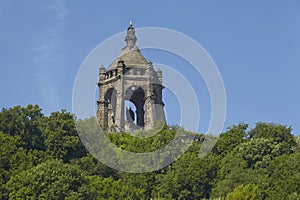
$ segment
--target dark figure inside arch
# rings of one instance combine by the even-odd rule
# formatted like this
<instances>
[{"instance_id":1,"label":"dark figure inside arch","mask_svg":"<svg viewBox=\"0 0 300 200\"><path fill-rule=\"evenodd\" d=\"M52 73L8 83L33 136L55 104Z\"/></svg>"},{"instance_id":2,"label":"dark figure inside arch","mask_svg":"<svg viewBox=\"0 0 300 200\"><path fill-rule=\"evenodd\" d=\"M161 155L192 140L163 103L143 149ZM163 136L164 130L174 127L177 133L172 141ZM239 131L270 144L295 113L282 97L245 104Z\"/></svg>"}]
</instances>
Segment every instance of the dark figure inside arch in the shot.
<instances>
[{"instance_id":1,"label":"dark figure inside arch","mask_svg":"<svg viewBox=\"0 0 300 200\"><path fill-rule=\"evenodd\" d=\"M126 108L127 112L127 117L128 121L133 122L134 122L135 118L134 112L131 108L131 106L128 111L128 108Z\"/></svg>"}]
</instances>

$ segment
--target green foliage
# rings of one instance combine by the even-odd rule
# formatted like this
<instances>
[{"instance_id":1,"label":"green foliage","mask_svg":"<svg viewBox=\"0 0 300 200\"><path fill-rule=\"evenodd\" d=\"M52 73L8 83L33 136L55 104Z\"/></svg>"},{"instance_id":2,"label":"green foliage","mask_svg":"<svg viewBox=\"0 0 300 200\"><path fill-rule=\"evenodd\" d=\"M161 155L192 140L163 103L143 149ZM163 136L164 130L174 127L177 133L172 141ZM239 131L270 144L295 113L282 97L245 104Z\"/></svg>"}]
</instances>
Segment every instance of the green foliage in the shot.
<instances>
[{"instance_id":1,"label":"green foliage","mask_svg":"<svg viewBox=\"0 0 300 200\"><path fill-rule=\"evenodd\" d=\"M18 142L19 144L19 139L13 137L2 132L0 132L0 199L4 199L7 194L5 187L4 189L4 184L8 181L11 175L11 173L10 168L11 170L13 164L11 159L14 155L18 148L17 149Z\"/></svg>"},{"instance_id":2,"label":"green foliage","mask_svg":"<svg viewBox=\"0 0 300 200\"><path fill-rule=\"evenodd\" d=\"M275 186L273 185L282 175L281 173L287 172L293 168L291 166L278 168L279 160L284 155L286 159L297 155L298 149L291 133L291 129L281 125L259 123L254 129L250 130L248 134L250 137L244 139L244 142L238 145L222 159L215 187L213 188L211 196L215 198L221 197L225 198L228 193L232 193L234 189L241 185L254 184L258 186L262 192L263 199L286 199L284 197L278 198L279 195L275 198L276 194ZM269 174L272 168L277 169L280 173L271 181L272 174ZM287 197L290 193L286 193L281 190L280 193ZM299 193L300 190L296 188L293 192ZM289 182L286 178L283 182L287 183ZM300 164L299 166L294 168L300 169ZM282 184L282 183L278 184L279 188ZM276 162L276 166L272 165ZM294 183L298 185L295 180Z\"/></svg>"},{"instance_id":3,"label":"green foliage","mask_svg":"<svg viewBox=\"0 0 300 200\"><path fill-rule=\"evenodd\" d=\"M220 137L219 137L216 145L213 149L213 151L214 153L223 157L224 156L231 151L238 145L243 142L243 139L246 135L246 131L248 127L248 125L246 124L241 123L241 124L234 126L228 129L227 132L221 134Z\"/></svg>"},{"instance_id":4,"label":"green foliage","mask_svg":"<svg viewBox=\"0 0 300 200\"><path fill-rule=\"evenodd\" d=\"M50 159L57 158L63 159L66 162L72 159L82 157L85 153L85 149L81 143L76 131L74 124L74 119L72 115L64 111L52 113L48 118L41 113L41 109L36 105L29 105L26 107L17 106L7 109L2 109L0 116L0 168L1 175L0 180L0 199L7 199L7 191L4 187L9 178L21 172L31 168ZM55 146L58 148L51 148Z\"/></svg>"},{"instance_id":5,"label":"green foliage","mask_svg":"<svg viewBox=\"0 0 300 200\"><path fill-rule=\"evenodd\" d=\"M248 125L243 123L233 126L220 135L212 151L205 157L201 157L199 153L203 142L207 137L203 135L188 132L179 127L163 125L161 130L157 134L153 132L135 132L136 136L144 136L152 133L151 137L138 137L125 133L107 134L108 138L118 147L127 151L136 152L150 152L167 145L178 134L182 143L192 135L194 139L193 143L185 153L169 166L154 172L149 173L135 174L120 172L104 165L87 152L78 136L77 129L83 127L86 131L90 127L92 133L94 118L78 121L79 126L75 126L74 116L64 110L52 113L48 116L44 116L38 106L29 105L25 107L18 106L1 110L0 118L0 199L125 199L248 199L300 199L300 159L299 136L295 137L291 133L291 128L283 125L259 123L252 130L247 131ZM87 134L80 139L92 144L91 135ZM181 152L170 151L171 156L175 156ZM210 135L210 139L215 139Z\"/></svg>"},{"instance_id":6,"label":"green foliage","mask_svg":"<svg viewBox=\"0 0 300 200\"><path fill-rule=\"evenodd\" d=\"M121 133L109 134L108 136L112 143L114 143L114 144L122 149L129 151L138 153L147 152L151 152L156 150L165 146L174 138L175 134L178 134L178 130L174 128L164 125L161 130L157 132L157 134L148 133L142 132L135 133L135 134L146 135L153 135L155 136L147 137L134 137L127 133Z\"/></svg>"},{"instance_id":7,"label":"green foliage","mask_svg":"<svg viewBox=\"0 0 300 200\"><path fill-rule=\"evenodd\" d=\"M112 177L117 178L118 176L117 171L107 166L100 162L90 154L86 154L88 155L77 159L71 160L71 164L77 165L79 166L81 170L85 171L87 175L93 176L95 175L100 176L105 178L110 177Z\"/></svg>"},{"instance_id":8,"label":"green foliage","mask_svg":"<svg viewBox=\"0 0 300 200\"><path fill-rule=\"evenodd\" d=\"M297 196L299 200L300 192L300 186L299 182L300 178L300 151L296 151L295 153L289 154L284 154L275 158L270 164L269 168L265 172L268 178L266 182L261 186L265 192L265 196L271 199L296 199Z\"/></svg>"},{"instance_id":9,"label":"green foliage","mask_svg":"<svg viewBox=\"0 0 300 200\"><path fill-rule=\"evenodd\" d=\"M63 162L56 160L49 160L30 169L22 172L14 176L7 182L6 186L9 193L9 199L63 199L71 195L74 196L84 197L82 193L79 192L80 187L88 181L85 178L82 173L76 165L64 164Z\"/></svg>"},{"instance_id":10,"label":"green foliage","mask_svg":"<svg viewBox=\"0 0 300 200\"><path fill-rule=\"evenodd\" d=\"M286 142L292 145L296 144L295 143L294 137L291 133L292 129L293 128L282 125L281 125L262 123L257 123L256 127L252 129L249 133L249 137L252 138L266 138L271 139L275 142Z\"/></svg>"},{"instance_id":11,"label":"green foliage","mask_svg":"<svg viewBox=\"0 0 300 200\"><path fill-rule=\"evenodd\" d=\"M255 185L250 183L251 184L243 185L243 184L235 188L233 192L228 194L226 198L226 200L259 200L263 199L262 196L261 192L258 186Z\"/></svg>"},{"instance_id":12,"label":"green foliage","mask_svg":"<svg viewBox=\"0 0 300 200\"><path fill-rule=\"evenodd\" d=\"M41 109L37 105L33 106L34 105L29 105L25 108L20 106L16 106L12 108L8 109L2 109L2 112L0 112L0 131L1 131L12 136L16 136L20 137L20 142L17 146L23 147L27 150L32 149L37 149L44 150L43 142L44 142L40 128L41 122L42 117L43 119L43 114L41 113Z\"/></svg>"},{"instance_id":13,"label":"green foliage","mask_svg":"<svg viewBox=\"0 0 300 200\"><path fill-rule=\"evenodd\" d=\"M62 159L66 162L70 160L75 158L79 158L86 155L86 151L79 138L77 133L73 115L68 112L66 112L63 109L62 112L53 112L49 117L44 119L44 126L42 132L45 139L45 145L48 153L57 159Z\"/></svg>"},{"instance_id":14,"label":"green foliage","mask_svg":"<svg viewBox=\"0 0 300 200\"><path fill-rule=\"evenodd\" d=\"M107 199L111 200L118 199L143 199L145 198L144 194L144 190L142 189L137 188L121 180L115 180L111 177L107 178L103 178L98 176L90 177L89 184L82 190L86 190L88 194L89 194L91 199Z\"/></svg>"},{"instance_id":15,"label":"green foliage","mask_svg":"<svg viewBox=\"0 0 300 200\"><path fill-rule=\"evenodd\" d=\"M205 158L201 158L196 154L185 154L176 161L165 174L161 174L157 175L157 184L155 188L156 193L160 195L156 197L160 197L168 199L196 199L209 198L210 193L213 186L212 181L216 176L217 171L218 167L217 164L218 162L217 157L210 156Z\"/></svg>"}]
</instances>

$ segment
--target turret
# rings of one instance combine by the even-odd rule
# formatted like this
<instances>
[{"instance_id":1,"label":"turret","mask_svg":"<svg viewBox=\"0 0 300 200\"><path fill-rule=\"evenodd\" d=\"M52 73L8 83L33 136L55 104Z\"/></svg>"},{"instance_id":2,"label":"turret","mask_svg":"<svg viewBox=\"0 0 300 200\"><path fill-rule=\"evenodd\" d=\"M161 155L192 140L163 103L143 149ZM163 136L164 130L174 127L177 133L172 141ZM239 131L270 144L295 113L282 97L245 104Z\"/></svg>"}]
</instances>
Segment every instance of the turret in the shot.
<instances>
[{"instance_id":1,"label":"turret","mask_svg":"<svg viewBox=\"0 0 300 200\"><path fill-rule=\"evenodd\" d=\"M162 72L159 68L157 71L157 75L160 83L162 86L162 77L163 79L162 75Z\"/></svg>"}]
</instances>

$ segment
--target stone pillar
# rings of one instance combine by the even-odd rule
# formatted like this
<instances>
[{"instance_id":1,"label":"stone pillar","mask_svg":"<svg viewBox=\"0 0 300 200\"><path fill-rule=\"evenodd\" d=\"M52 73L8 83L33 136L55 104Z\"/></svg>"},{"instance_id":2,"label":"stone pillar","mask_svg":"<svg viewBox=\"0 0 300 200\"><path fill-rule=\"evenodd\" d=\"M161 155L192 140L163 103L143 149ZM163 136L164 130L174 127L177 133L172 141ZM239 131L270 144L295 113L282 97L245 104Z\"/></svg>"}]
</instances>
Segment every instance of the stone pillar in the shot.
<instances>
[{"instance_id":1,"label":"stone pillar","mask_svg":"<svg viewBox=\"0 0 300 200\"><path fill-rule=\"evenodd\" d=\"M116 107L115 119L115 123L117 127L115 128L119 129L116 131L123 131L124 129L124 99L122 92L123 91L118 90L117 94Z\"/></svg>"},{"instance_id":2,"label":"stone pillar","mask_svg":"<svg viewBox=\"0 0 300 200\"><path fill-rule=\"evenodd\" d=\"M100 124L101 128L105 129L106 127L107 129L107 125L105 117L105 105L104 101L100 100L97 101L98 107L97 114L97 118Z\"/></svg>"},{"instance_id":3,"label":"stone pillar","mask_svg":"<svg viewBox=\"0 0 300 200\"><path fill-rule=\"evenodd\" d=\"M137 125L141 127L144 127L144 114L145 112L143 107L143 103L142 103L143 101L141 100L137 106L136 104L136 110L137 108L136 113L137 121Z\"/></svg>"},{"instance_id":4,"label":"stone pillar","mask_svg":"<svg viewBox=\"0 0 300 200\"><path fill-rule=\"evenodd\" d=\"M159 80L159 84L162 85L162 77L163 79L162 74L162 72L159 68L157 71L157 75Z\"/></svg>"},{"instance_id":5,"label":"stone pillar","mask_svg":"<svg viewBox=\"0 0 300 200\"><path fill-rule=\"evenodd\" d=\"M118 70L119 74L118 72L119 79L116 85L117 94L116 103L116 104L115 123L117 127L116 128L117 130L115 131L124 131L125 125L124 127L125 122L124 109L124 78L123 76L124 72L126 65L125 67L124 61L120 60L119 62L118 60L118 67L117 65Z\"/></svg>"},{"instance_id":6,"label":"stone pillar","mask_svg":"<svg viewBox=\"0 0 300 200\"><path fill-rule=\"evenodd\" d=\"M154 121L154 97L151 84L150 84L145 92L145 124L145 130L148 130L152 128Z\"/></svg>"}]
</instances>

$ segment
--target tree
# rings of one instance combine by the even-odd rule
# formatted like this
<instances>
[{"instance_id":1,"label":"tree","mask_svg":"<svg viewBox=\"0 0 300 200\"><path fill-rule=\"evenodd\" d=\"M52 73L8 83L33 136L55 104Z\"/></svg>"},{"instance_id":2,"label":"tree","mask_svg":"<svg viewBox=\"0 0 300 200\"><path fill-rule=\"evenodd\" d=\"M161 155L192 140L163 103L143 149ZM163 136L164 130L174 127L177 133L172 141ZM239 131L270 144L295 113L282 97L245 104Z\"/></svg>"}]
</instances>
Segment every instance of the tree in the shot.
<instances>
[{"instance_id":1,"label":"tree","mask_svg":"<svg viewBox=\"0 0 300 200\"><path fill-rule=\"evenodd\" d=\"M110 177L112 177L116 179L118 178L118 171L107 166L102 163L92 156L92 155L88 153L87 156L86 156L76 159L71 160L70 163L79 166L81 170L85 171L87 175L92 176L100 176L105 178Z\"/></svg>"},{"instance_id":2,"label":"tree","mask_svg":"<svg viewBox=\"0 0 300 200\"><path fill-rule=\"evenodd\" d=\"M26 150L33 149L44 150L44 141L40 130L40 126L42 121L43 115L41 112L42 109L39 106L30 104L26 107L16 106L9 109L2 109L2 112L0 112L0 131L1 131L12 136L19 136L21 141L18 145L25 148Z\"/></svg>"},{"instance_id":3,"label":"tree","mask_svg":"<svg viewBox=\"0 0 300 200\"><path fill-rule=\"evenodd\" d=\"M195 152L186 153L179 158L176 162L171 165L165 174L158 174L155 189L155 193L160 196L153 196L158 198L160 197L168 199L196 199L209 198L213 184L213 180L216 176L218 168L218 157L211 154L208 157L202 158Z\"/></svg>"},{"instance_id":4,"label":"tree","mask_svg":"<svg viewBox=\"0 0 300 200\"><path fill-rule=\"evenodd\" d=\"M48 153L57 159L62 159L66 162L70 161L70 160L75 158L79 158L86 155L86 150L81 142L77 132L74 120L74 116L68 112L64 110L60 112L54 112L48 117L44 119L44 126L42 130L42 133L45 139L45 145Z\"/></svg>"},{"instance_id":5,"label":"tree","mask_svg":"<svg viewBox=\"0 0 300 200\"><path fill-rule=\"evenodd\" d=\"M243 139L246 135L246 131L249 125L242 123L239 124L229 128L225 133L220 134L220 135L214 148L213 147L213 151L214 153L223 157L228 153L233 150L236 146L243 142Z\"/></svg>"},{"instance_id":6,"label":"tree","mask_svg":"<svg viewBox=\"0 0 300 200\"><path fill-rule=\"evenodd\" d=\"M92 176L94 177L90 177L89 184L84 186L85 187L81 189L89 194L90 198L88 199L107 199L111 200L118 199L145 199L145 190L134 187L136 186L131 185L128 183L121 180L114 180L112 177L104 178L97 176Z\"/></svg>"},{"instance_id":7,"label":"tree","mask_svg":"<svg viewBox=\"0 0 300 200\"><path fill-rule=\"evenodd\" d=\"M254 184L258 186L263 191L269 191L269 195L265 192L262 193L263 196L273 196L273 192L276 192L275 188L270 180L271 175L269 173L274 163L273 169L279 170L277 176L281 177L280 172L289 171L289 169L281 167L280 169L278 166L278 159L283 156L293 156L294 152L299 150L295 145L296 143L292 139L293 137L290 132L292 129L279 125L258 123L257 126L248 133L249 138L245 138L244 142L238 145L223 158L220 164L220 169L216 180L216 184L212 191L212 198L224 197L228 194L233 192L234 189L241 185ZM283 182L288 183L287 179ZM285 192L281 191L279 192L282 194ZM297 191L297 189L291 191ZM285 194L286 197L289 194Z\"/></svg>"},{"instance_id":8,"label":"tree","mask_svg":"<svg viewBox=\"0 0 300 200\"><path fill-rule=\"evenodd\" d=\"M11 136L0 131L0 199L5 199L7 195L7 192L4 186L7 181L8 181L11 174L12 157L18 149L17 146L20 140L18 137L18 139Z\"/></svg>"},{"instance_id":9,"label":"tree","mask_svg":"<svg viewBox=\"0 0 300 200\"><path fill-rule=\"evenodd\" d=\"M295 145L295 143L294 136L291 134L292 128L284 125L281 125L269 123L263 123L261 122L256 124L255 128L252 129L248 134L250 138L250 139L257 138L267 138L271 139L275 142L286 142L290 144L291 145Z\"/></svg>"},{"instance_id":10,"label":"tree","mask_svg":"<svg viewBox=\"0 0 300 200\"><path fill-rule=\"evenodd\" d=\"M281 199L299 199L300 193L300 186L299 182L300 178L300 151L298 150L294 153L288 154L284 154L275 158L271 161L270 165L266 171L267 176L268 178L266 182L263 186L263 190L266 191L266 197L272 199L272 198Z\"/></svg>"},{"instance_id":11,"label":"tree","mask_svg":"<svg viewBox=\"0 0 300 200\"><path fill-rule=\"evenodd\" d=\"M228 194L226 197L226 200L263 200L262 193L257 185L250 183L249 184L243 185L243 184L235 188L233 192Z\"/></svg>"},{"instance_id":12,"label":"tree","mask_svg":"<svg viewBox=\"0 0 300 200\"><path fill-rule=\"evenodd\" d=\"M49 160L32 168L24 171L14 176L7 182L6 187L9 193L9 199L63 199L69 196L75 196L80 199L83 199L83 197L88 197L88 194L79 191L82 186L87 183L87 179L79 169L76 165L65 164L58 160Z\"/></svg>"},{"instance_id":13,"label":"tree","mask_svg":"<svg viewBox=\"0 0 300 200\"><path fill-rule=\"evenodd\" d=\"M198 134L190 133L179 127L164 125L157 134L150 137L138 138L125 132L106 135L116 146L127 151L138 152L150 152L165 146L174 138L175 134L180 138L179 142L185 142L191 145L185 153L169 166L154 172L135 174L120 172L104 165L86 151L80 139L88 143L97 144L90 135L97 133L94 129L95 118L77 121L76 127L74 116L64 110L52 113L48 116L44 116L38 106L29 105L26 107L17 106L7 109L1 109L0 118L0 199L95 199L210 199L300 199L300 157L299 138L291 134L291 127L267 123L259 123L251 130L247 132L248 125L242 123L230 128L225 132L221 134L213 150L205 157L199 156L199 151L204 142L208 137ZM174 151L170 150L168 155L175 157L181 153L175 144ZM92 133L79 138L77 130ZM135 133L143 136L154 131L146 132L142 131ZM124 162L132 162L128 159ZM190 138L194 139L192 144ZM138 163L135 167L140 167Z\"/></svg>"}]
</instances>

